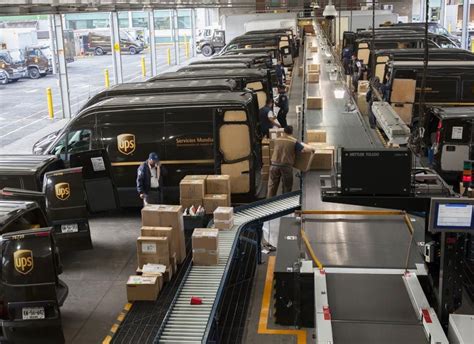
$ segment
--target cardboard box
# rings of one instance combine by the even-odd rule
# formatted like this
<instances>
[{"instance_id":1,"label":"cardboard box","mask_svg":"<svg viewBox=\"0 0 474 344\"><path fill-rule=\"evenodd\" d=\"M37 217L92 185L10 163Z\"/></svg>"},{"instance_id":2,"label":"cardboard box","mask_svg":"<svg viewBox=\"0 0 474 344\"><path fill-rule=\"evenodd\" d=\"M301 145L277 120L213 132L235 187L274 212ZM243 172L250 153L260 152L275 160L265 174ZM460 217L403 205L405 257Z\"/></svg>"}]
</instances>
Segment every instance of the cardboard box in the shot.
<instances>
[{"instance_id":1,"label":"cardboard box","mask_svg":"<svg viewBox=\"0 0 474 344\"><path fill-rule=\"evenodd\" d=\"M214 220L220 220L224 221L228 220L233 219L234 215L233 207L217 207L213 213Z\"/></svg>"},{"instance_id":2,"label":"cardboard box","mask_svg":"<svg viewBox=\"0 0 474 344\"><path fill-rule=\"evenodd\" d=\"M203 200L205 211L206 209L206 214L211 214L219 207L228 207L230 204L228 194L206 194Z\"/></svg>"},{"instance_id":3,"label":"cardboard box","mask_svg":"<svg viewBox=\"0 0 474 344\"><path fill-rule=\"evenodd\" d=\"M203 180L207 179L207 175L187 175L181 180Z\"/></svg>"},{"instance_id":4,"label":"cardboard box","mask_svg":"<svg viewBox=\"0 0 474 344\"><path fill-rule=\"evenodd\" d=\"M360 93L367 93L369 89L370 82L367 80L360 80L358 81L358 85L357 92Z\"/></svg>"},{"instance_id":5,"label":"cardboard box","mask_svg":"<svg viewBox=\"0 0 474 344\"><path fill-rule=\"evenodd\" d=\"M369 113L368 104L366 100L366 93L358 93L357 96L357 105L361 114L365 116L368 116Z\"/></svg>"},{"instance_id":6,"label":"cardboard box","mask_svg":"<svg viewBox=\"0 0 474 344\"><path fill-rule=\"evenodd\" d=\"M142 219L142 225L145 226L153 226L155 227L160 226L159 221L159 212L158 214L159 205L152 204L144 206L141 211Z\"/></svg>"},{"instance_id":7,"label":"cardboard box","mask_svg":"<svg viewBox=\"0 0 474 344\"><path fill-rule=\"evenodd\" d=\"M160 227L146 226L142 226L141 229L141 237L164 237L168 238L171 247L171 243L173 239L173 235L172 234L173 232L171 227ZM171 255L174 252L170 252Z\"/></svg>"},{"instance_id":8,"label":"cardboard box","mask_svg":"<svg viewBox=\"0 0 474 344\"><path fill-rule=\"evenodd\" d=\"M262 161L263 165L265 165L269 166L270 164L270 156L262 156Z\"/></svg>"},{"instance_id":9,"label":"cardboard box","mask_svg":"<svg viewBox=\"0 0 474 344\"><path fill-rule=\"evenodd\" d=\"M316 47L311 47L310 50L311 53L317 53L318 52L318 48Z\"/></svg>"},{"instance_id":10,"label":"cardboard box","mask_svg":"<svg viewBox=\"0 0 474 344\"><path fill-rule=\"evenodd\" d=\"M271 140L273 140L279 137L283 136L284 130L283 128L271 128L273 129L269 129L269 135Z\"/></svg>"},{"instance_id":11,"label":"cardboard box","mask_svg":"<svg viewBox=\"0 0 474 344\"><path fill-rule=\"evenodd\" d=\"M308 71L309 73L314 72L319 73L320 71L320 65L318 64L308 64Z\"/></svg>"},{"instance_id":12,"label":"cardboard box","mask_svg":"<svg viewBox=\"0 0 474 344\"><path fill-rule=\"evenodd\" d=\"M416 80L410 79L394 79L392 85L392 89L390 97L390 101L394 103L414 103L415 99L416 87Z\"/></svg>"},{"instance_id":13,"label":"cardboard box","mask_svg":"<svg viewBox=\"0 0 474 344\"><path fill-rule=\"evenodd\" d=\"M218 244L219 230L215 228L196 228L192 235L193 261L193 265L218 265L218 250L219 252Z\"/></svg>"},{"instance_id":14,"label":"cardboard box","mask_svg":"<svg viewBox=\"0 0 474 344\"><path fill-rule=\"evenodd\" d=\"M392 102L392 107L395 111L400 117L407 125L411 125L413 114L413 104L393 104Z\"/></svg>"},{"instance_id":15,"label":"cardboard box","mask_svg":"<svg viewBox=\"0 0 474 344\"><path fill-rule=\"evenodd\" d=\"M240 161L240 162L229 164L221 164L221 173L223 174L230 175L231 181L231 191L234 195L234 193L245 193L249 192L250 188L250 180L249 171L250 169L248 161Z\"/></svg>"},{"instance_id":16,"label":"cardboard box","mask_svg":"<svg viewBox=\"0 0 474 344\"><path fill-rule=\"evenodd\" d=\"M206 180L200 179L197 179L193 180L181 180L180 185L180 197L184 199L199 199L204 197L205 193Z\"/></svg>"},{"instance_id":17,"label":"cardboard box","mask_svg":"<svg viewBox=\"0 0 474 344\"><path fill-rule=\"evenodd\" d=\"M261 169L261 173L267 173L267 174L269 173L270 165L263 165Z\"/></svg>"},{"instance_id":18,"label":"cardboard box","mask_svg":"<svg viewBox=\"0 0 474 344\"><path fill-rule=\"evenodd\" d=\"M160 289L159 281L157 276L138 276L134 275L130 276L127 282L127 297L128 301L154 301L157 299Z\"/></svg>"},{"instance_id":19,"label":"cardboard box","mask_svg":"<svg viewBox=\"0 0 474 344\"><path fill-rule=\"evenodd\" d=\"M319 83L319 73L311 72L308 75L308 82L311 83Z\"/></svg>"},{"instance_id":20,"label":"cardboard box","mask_svg":"<svg viewBox=\"0 0 474 344\"><path fill-rule=\"evenodd\" d=\"M174 239L172 245L174 245L171 250L177 254L178 264L185 260L186 255L186 251L184 234L183 213L183 207L174 205L159 205L157 211L159 215L159 226L164 227L172 227L173 231L173 237Z\"/></svg>"},{"instance_id":21,"label":"cardboard box","mask_svg":"<svg viewBox=\"0 0 474 344\"><path fill-rule=\"evenodd\" d=\"M304 70L303 66L299 66L298 71L298 76L302 77L303 76L303 72Z\"/></svg>"},{"instance_id":22,"label":"cardboard box","mask_svg":"<svg viewBox=\"0 0 474 344\"><path fill-rule=\"evenodd\" d=\"M333 150L329 149L320 149L315 151L312 161L311 166L311 170L331 170L333 166L334 152Z\"/></svg>"},{"instance_id":23,"label":"cardboard box","mask_svg":"<svg viewBox=\"0 0 474 344\"><path fill-rule=\"evenodd\" d=\"M321 143L325 143L327 140L327 135L326 130L318 129L308 129L306 132L306 142L312 142Z\"/></svg>"},{"instance_id":24,"label":"cardboard box","mask_svg":"<svg viewBox=\"0 0 474 344\"><path fill-rule=\"evenodd\" d=\"M323 100L322 97L307 96L307 109L315 110L316 109L322 109Z\"/></svg>"},{"instance_id":25,"label":"cardboard box","mask_svg":"<svg viewBox=\"0 0 474 344\"><path fill-rule=\"evenodd\" d=\"M209 194L230 194L231 190L230 180L230 176L228 175L209 175L207 179L206 180L206 193Z\"/></svg>"},{"instance_id":26,"label":"cardboard box","mask_svg":"<svg viewBox=\"0 0 474 344\"><path fill-rule=\"evenodd\" d=\"M141 269L145 264L151 263L152 264L162 264L168 266L170 263L170 243L167 237L144 237L140 236L137 240L137 257L138 265Z\"/></svg>"},{"instance_id":27,"label":"cardboard box","mask_svg":"<svg viewBox=\"0 0 474 344\"><path fill-rule=\"evenodd\" d=\"M296 154L296 157L294 167L295 168L303 172L306 172L310 170L314 154L311 152L301 152Z\"/></svg>"},{"instance_id":28,"label":"cardboard box","mask_svg":"<svg viewBox=\"0 0 474 344\"><path fill-rule=\"evenodd\" d=\"M234 218L229 219L231 220L218 220L214 219L213 226L215 228L222 230L229 230L233 228L234 224Z\"/></svg>"},{"instance_id":29,"label":"cardboard box","mask_svg":"<svg viewBox=\"0 0 474 344\"><path fill-rule=\"evenodd\" d=\"M203 198L189 199L180 198L180 205L183 206L184 209L190 208L192 206L198 207L203 205Z\"/></svg>"},{"instance_id":30,"label":"cardboard box","mask_svg":"<svg viewBox=\"0 0 474 344\"><path fill-rule=\"evenodd\" d=\"M270 149L269 145L266 145L262 146L262 157L270 157Z\"/></svg>"}]
</instances>

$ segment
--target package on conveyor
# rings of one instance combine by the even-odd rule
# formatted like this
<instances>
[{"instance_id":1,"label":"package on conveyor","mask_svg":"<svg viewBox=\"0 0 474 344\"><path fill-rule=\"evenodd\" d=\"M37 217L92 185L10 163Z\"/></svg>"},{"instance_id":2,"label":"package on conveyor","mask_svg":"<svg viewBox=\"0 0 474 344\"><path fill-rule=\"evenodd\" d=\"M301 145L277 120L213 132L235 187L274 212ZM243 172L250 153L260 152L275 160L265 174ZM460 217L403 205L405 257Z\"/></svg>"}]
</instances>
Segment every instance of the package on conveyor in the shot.
<instances>
[{"instance_id":1,"label":"package on conveyor","mask_svg":"<svg viewBox=\"0 0 474 344\"><path fill-rule=\"evenodd\" d=\"M159 295L160 289L159 276L140 276L134 275L130 276L127 282L127 297L128 301L155 301Z\"/></svg>"},{"instance_id":2,"label":"package on conveyor","mask_svg":"<svg viewBox=\"0 0 474 344\"><path fill-rule=\"evenodd\" d=\"M169 249L170 243L167 237L144 237L140 236L137 240L137 257L138 265L140 268L144 265L149 263L156 264L162 264L168 266L170 265L170 251Z\"/></svg>"},{"instance_id":3,"label":"package on conveyor","mask_svg":"<svg viewBox=\"0 0 474 344\"><path fill-rule=\"evenodd\" d=\"M279 137L283 136L284 130L283 128L272 128L268 130L270 131L269 132L270 140L273 140Z\"/></svg>"},{"instance_id":4,"label":"package on conveyor","mask_svg":"<svg viewBox=\"0 0 474 344\"><path fill-rule=\"evenodd\" d=\"M171 227L173 231L173 240L171 244L170 243L172 252L176 252L178 263L180 263L186 258L186 253L184 235L183 212L182 206L170 205L146 205L142 210L142 226L167 227Z\"/></svg>"},{"instance_id":5,"label":"package on conveyor","mask_svg":"<svg viewBox=\"0 0 474 344\"><path fill-rule=\"evenodd\" d=\"M203 199L206 192L206 179L202 179L197 176L194 178L190 177L187 179L185 178L181 180L180 185L180 203L184 208L188 208L192 206L198 207L203 205Z\"/></svg>"},{"instance_id":6,"label":"package on conveyor","mask_svg":"<svg viewBox=\"0 0 474 344\"><path fill-rule=\"evenodd\" d=\"M319 83L319 79L320 77L319 72L309 72L308 75L308 83Z\"/></svg>"},{"instance_id":7,"label":"package on conveyor","mask_svg":"<svg viewBox=\"0 0 474 344\"><path fill-rule=\"evenodd\" d=\"M360 93L367 93L369 89L370 83L368 80L359 80L358 83L357 92Z\"/></svg>"},{"instance_id":8,"label":"package on conveyor","mask_svg":"<svg viewBox=\"0 0 474 344\"><path fill-rule=\"evenodd\" d=\"M318 148L314 151L313 158L311 164L311 170L331 170L333 166L334 158L334 147L330 146L326 146L328 147L322 147Z\"/></svg>"},{"instance_id":9,"label":"package on conveyor","mask_svg":"<svg viewBox=\"0 0 474 344\"><path fill-rule=\"evenodd\" d=\"M362 115L367 116L368 116L369 113L368 104L366 100L366 93L358 93L357 96L357 105L359 110Z\"/></svg>"},{"instance_id":10,"label":"package on conveyor","mask_svg":"<svg viewBox=\"0 0 474 344\"><path fill-rule=\"evenodd\" d=\"M207 214L211 214L219 207L226 207L230 206L229 194L206 194L203 200L204 206L206 213Z\"/></svg>"},{"instance_id":11,"label":"package on conveyor","mask_svg":"<svg viewBox=\"0 0 474 344\"><path fill-rule=\"evenodd\" d=\"M307 109L313 110L322 109L323 103L323 101L322 97L318 96L308 96L306 99L306 105Z\"/></svg>"},{"instance_id":12,"label":"package on conveyor","mask_svg":"<svg viewBox=\"0 0 474 344\"><path fill-rule=\"evenodd\" d=\"M219 230L216 228L196 228L192 235L193 263L195 265L217 265L218 261L219 249L218 244Z\"/></svg>"},{"instance_id":13,"label":"package on conveyor","mask_svg":"<svg viewBox=\"0 0 474 344\"><path fill-rule=\"evenodd\" d=\"M231 207L219 207L214 211L213 215L214 219L213 221L214 223L214 227L223 230L228 230L232 228L234 224L234 215L233 208Z\"/></svg>"},{"instance_id":14,"label":"package on conveyor","mask_svg":"<svg viewBox=\"0 0 474 344\"><path fill-rule=\"evenodd\" d=\"M320 65L318 64L308 64L308 73L320 73Z\"/></svg>"},{"instance_id":15,"label":"package on conveyor","mask_svg":"<svg viewBox=\"0 0 474 344\"><path fill-rule=\"evenodd\" d=\"M327 135L326 130L320 129L307 129L306 134L306 142L317 143L326 143L327 139Z\"/></svg>"}]
</instances>

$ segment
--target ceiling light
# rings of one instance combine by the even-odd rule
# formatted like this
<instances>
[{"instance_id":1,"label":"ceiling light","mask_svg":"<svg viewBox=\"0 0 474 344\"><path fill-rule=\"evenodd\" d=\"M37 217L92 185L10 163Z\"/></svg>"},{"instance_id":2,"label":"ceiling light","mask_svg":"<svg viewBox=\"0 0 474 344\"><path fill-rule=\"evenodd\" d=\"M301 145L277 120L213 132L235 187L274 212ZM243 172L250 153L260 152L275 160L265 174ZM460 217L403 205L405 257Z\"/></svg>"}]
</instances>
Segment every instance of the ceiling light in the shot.
<instances>
[{"instance_id":1,"label":"ceiling light","mask_svg":"<svg viewBox=\"0 0 474 344\"><path fill-rule=\"evenodd\" d=\"M335 18L337 14L337 12L334 5L333 5L331 1L330 1L328 5L327 4L323 12L323 15L326 19L331 20Z\"/></svg>"}]
</instances>

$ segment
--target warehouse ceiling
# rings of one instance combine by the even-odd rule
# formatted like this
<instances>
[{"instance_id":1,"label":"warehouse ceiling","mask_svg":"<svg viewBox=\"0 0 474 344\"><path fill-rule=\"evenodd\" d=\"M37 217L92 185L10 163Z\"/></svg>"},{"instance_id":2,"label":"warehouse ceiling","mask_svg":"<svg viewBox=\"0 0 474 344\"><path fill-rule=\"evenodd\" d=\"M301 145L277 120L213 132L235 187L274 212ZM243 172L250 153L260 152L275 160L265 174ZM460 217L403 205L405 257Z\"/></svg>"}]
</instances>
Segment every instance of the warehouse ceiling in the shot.
<instances>
[{"instance_id":1,"label":"warehouse ceiling","mask_svg":"<svg viewBox=\"0 0 474 344\"><path fill-rule=\"evenodd\" d=\"M162 0L0 0L0 15L15 15L38 14L64 13L77 12L112 11L117 10L121 11L134 10L141 10L154 8L158 9L163 8L203 8L207 7L218 8L230 8L251 9L255 10L257 2L261 5L263 1L264 4L270 10L281 8L296 10L303 8L303 3L309 0L282 0L278 1L266 0L262 1L256 0L178 0L174 1Z\"/></svg>"}]
</instances>

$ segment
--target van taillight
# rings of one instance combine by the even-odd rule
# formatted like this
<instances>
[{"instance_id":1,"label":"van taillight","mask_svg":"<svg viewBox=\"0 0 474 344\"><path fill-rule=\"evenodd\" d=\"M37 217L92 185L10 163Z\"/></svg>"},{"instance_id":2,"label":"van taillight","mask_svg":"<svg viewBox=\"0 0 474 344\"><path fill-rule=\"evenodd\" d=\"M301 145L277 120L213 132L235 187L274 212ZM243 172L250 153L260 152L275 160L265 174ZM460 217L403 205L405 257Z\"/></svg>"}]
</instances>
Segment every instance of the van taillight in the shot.
<instances>
[{"instance_id":1,"label":"van taillight","mask_svg":"<svg viewBox=\"0 0 474 344\"><path fill-rule=\"evenodd\" d=\"M441 130L443 126L442 121L443 120L440 120L437 127L436 138L436 143L439 144L441 139Z\"/></svg>"}]
</instances>

